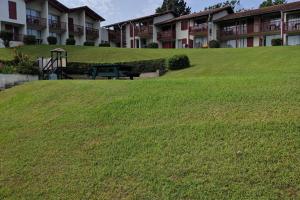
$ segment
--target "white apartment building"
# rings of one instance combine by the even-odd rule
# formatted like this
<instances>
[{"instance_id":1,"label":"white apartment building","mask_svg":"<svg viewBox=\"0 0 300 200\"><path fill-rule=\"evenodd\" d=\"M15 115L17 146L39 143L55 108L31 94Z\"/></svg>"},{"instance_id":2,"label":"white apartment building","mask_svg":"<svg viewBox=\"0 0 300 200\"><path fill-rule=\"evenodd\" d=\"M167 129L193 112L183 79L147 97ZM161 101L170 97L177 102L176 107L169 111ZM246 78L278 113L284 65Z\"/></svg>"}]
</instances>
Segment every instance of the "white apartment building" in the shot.
<instances>
[{"instance_id":1,"label":"white apartment building","mask_svg":"<svg viewBox=\"0 0 300 200\"><path fill-rule=\"evenodd\" d=\"M57 38L59 44L65 44L68 38L74 38L76 42L76 45L82 45L87 41L91 41L98 45L103 42L107 42L107 34L101 30L101 23L105 20L90 8L86 6L74 8L69 8L56 0L0 0L0 30L8 31L13 33L13 40L11 43L12 46L22 44L24 34L25 35L34 35L40 44L48 44L47 39L49 36L53 36Z\"/></svg>"},{"instance_id":2,"label":"white apartment building","mask_svg":"<svg viewBox=\"0 0 300 200\"><path fill-rule=\"evenodd\" d=\"M214 9L177 17L171 12L162 13L125 21L106 26L109 32L109 40L112 46L132 48L141 48L146 47L149 43L154 42L158 44L159 48L202 48L208 46L209 41L216 40L221 43L221 47L240 48L247 47L270 46L273 39L281 39L283 45L300 45L300 1L258 9L251 10L235 13L231 7L226 7Z\"/></svg>"}]
</instances>

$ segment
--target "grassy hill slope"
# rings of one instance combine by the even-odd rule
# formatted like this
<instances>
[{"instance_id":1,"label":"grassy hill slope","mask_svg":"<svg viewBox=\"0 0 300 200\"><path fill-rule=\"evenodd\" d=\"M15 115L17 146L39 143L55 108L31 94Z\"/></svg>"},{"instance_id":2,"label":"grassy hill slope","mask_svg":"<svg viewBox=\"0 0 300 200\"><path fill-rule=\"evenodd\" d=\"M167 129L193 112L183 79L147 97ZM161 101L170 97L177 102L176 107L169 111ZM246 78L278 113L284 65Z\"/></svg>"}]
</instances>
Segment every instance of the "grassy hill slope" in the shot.
<instances>
[{"instance_id":1,"label":"grassy hill slope","mask_svg":"<svg viewBox=\"0 0 300 200\"><path fill-rule=\"evenodd\" d=\"M300 141L299 128L300 98L299 94L300 84L299 47L291 48L270 48L248 49L190 50L186 51L191 58L193 67L187 70L172 72L161 79L129 81L43 81L22 85L0 93L0 159L1 163L0 182L0 199L170 199L298 199L300 195ZM172 50L168 53L184 52L182 50ZM205 56L198 52L206 52Z\"/></svg>"}]
</instances>

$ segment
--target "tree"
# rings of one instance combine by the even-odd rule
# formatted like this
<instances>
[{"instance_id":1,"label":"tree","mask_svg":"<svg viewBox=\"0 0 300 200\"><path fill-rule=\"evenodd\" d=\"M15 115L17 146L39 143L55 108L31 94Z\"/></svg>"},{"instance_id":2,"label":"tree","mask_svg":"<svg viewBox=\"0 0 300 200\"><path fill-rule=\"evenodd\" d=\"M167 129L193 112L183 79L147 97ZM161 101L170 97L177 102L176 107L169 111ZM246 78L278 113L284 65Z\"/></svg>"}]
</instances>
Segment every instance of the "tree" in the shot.
<instances>
[{"instance_id":1,"label":"tree","mask_svg":"<svg viewBox=\"0 0 300 200\"><path fill-rule=\"evenodd\" d=\"M205 10L216 9L216 8L220 8L228 6L230 6L234 8L235 8L235 7L240 5L240 0L227 0L227 1L220 3L218 3L216 4L205 8Z\"/></svg>"},{"instance_id":2,"label":"tree","mask_svg":"<svg viewBox=\"0 0 300 200\"><path fill-rule=\"evenodd\" d=\"M183 0L164 0L161 7L159 7L156 9L156 13L162 13L168 11L172 11L178 16L189 14L191 13L191 7L187 6L187 3Z\"/></svg>"},{"instance_id":3,"label":"tree","mask_svg":"<svg viewBox=\"0 0 300 200\"><path fill-rule=\"evenodd\" d=\"M260 8L268 7L270 6L279 5L287 3L287 1L285 0L265 0L260 4Z\"/></svg>"}]
</instances>

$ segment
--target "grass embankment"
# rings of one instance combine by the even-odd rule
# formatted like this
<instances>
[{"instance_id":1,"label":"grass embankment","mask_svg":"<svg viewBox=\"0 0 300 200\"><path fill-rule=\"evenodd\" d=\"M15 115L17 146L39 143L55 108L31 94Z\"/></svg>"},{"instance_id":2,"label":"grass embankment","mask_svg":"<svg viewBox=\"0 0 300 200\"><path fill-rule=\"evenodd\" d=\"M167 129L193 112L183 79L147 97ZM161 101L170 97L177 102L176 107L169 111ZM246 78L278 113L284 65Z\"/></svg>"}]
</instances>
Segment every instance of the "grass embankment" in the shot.
<instances>
[{"instance_id":1,"label":"grass embankment","mask_svg":"<svg viewBox=\"0 0 300 200\"><path fill-rule=\"evenodd\" d=\"M163 78L151 80L125 81L44 81L22 85L0 93L0 147L1 151L0 198L9 199L178 199L298 199L300 195L300 132L299 128L300 98L300 66L299 47L280 48L193 50L172 50L168 53L184 52L191 57L193 68L169 73Z\"/></svg>"}]
</instances>

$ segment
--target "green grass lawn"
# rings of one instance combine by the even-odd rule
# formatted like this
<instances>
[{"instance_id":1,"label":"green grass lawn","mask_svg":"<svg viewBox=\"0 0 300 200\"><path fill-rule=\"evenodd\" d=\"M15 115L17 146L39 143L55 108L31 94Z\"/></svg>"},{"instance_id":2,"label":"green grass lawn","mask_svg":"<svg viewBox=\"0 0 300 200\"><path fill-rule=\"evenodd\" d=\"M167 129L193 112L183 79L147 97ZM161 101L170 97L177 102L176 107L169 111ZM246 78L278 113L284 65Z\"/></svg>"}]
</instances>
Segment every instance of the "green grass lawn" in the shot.
<instances>
[{"instance_id":1,"label":"green grass lawn","mask_svg":"<svg viewBox=\"0 0 300 200\"><path fill-rule=\"evenodd\" d=\"M41 81L18 86L0 93L0 163L0 199L171 199L300 199L300 77L300 47L259 48L249 49L167 50L151 50L105 49L81 47L77 50L73 46L70 50L71 60L84 58L87 62L92 59L105 62L126 61L134 59L158 57L181 53L187 54L191 59L193 67L185 70L170 72L165 76L158 79L129 81ZM81 51L104 53L82 55ZM25 47L24 51L39 52L33 48Z\"/></svg>"}]
</instances>

